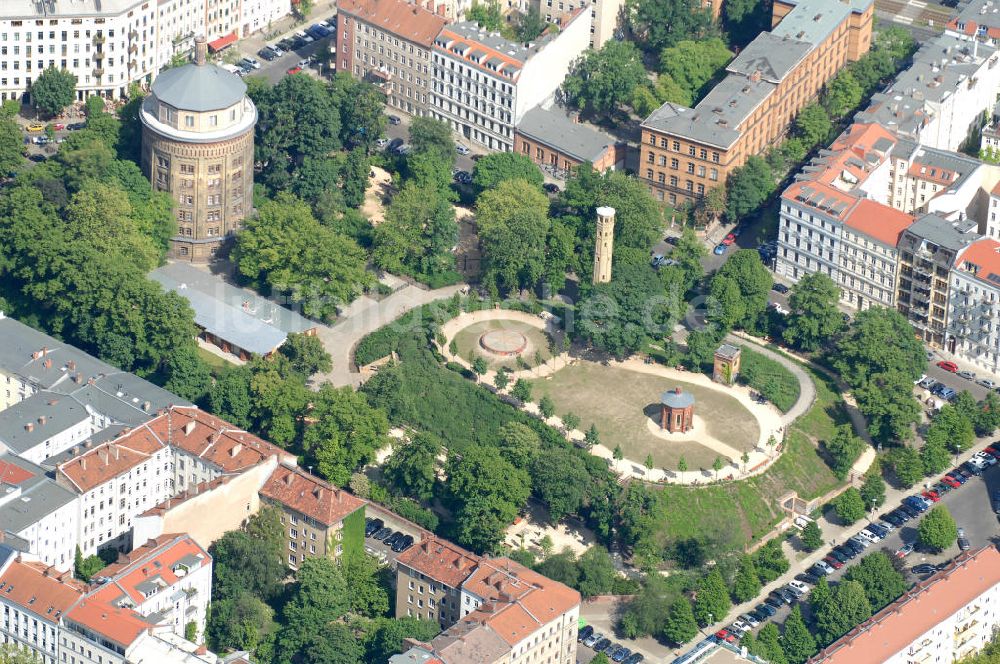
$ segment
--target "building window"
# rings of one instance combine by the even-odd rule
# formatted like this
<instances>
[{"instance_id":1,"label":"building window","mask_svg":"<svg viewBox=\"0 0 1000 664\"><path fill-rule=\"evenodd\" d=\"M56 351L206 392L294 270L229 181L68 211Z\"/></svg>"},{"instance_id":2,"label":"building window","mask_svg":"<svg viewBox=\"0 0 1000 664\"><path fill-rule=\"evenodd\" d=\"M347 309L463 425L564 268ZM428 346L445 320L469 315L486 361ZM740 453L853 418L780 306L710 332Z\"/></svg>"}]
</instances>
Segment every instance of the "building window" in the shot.
<instances>
[{"instance_id":1,"label":"building window","mask_svg":"<svg viewBox=\"0 0 1000 664\"><path fill-rule=\"evenodd\" d=\"M185 118L185 126L191 128L189 127L194 127L194 116L190 115L186 115Z\"/></svg>"}]
</instances>

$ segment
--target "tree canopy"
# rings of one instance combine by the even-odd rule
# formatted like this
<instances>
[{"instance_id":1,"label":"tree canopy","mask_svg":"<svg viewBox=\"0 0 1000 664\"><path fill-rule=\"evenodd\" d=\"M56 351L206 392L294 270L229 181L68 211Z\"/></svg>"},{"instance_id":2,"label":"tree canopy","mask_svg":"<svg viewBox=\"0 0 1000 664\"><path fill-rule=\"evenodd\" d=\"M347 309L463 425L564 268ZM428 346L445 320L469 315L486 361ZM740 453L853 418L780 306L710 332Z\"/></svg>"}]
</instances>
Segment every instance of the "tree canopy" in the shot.
<instances>
[{"instance_id":1,"label":"tree canopy","mask_svg":"<svg viewBox=\"0 0 1000 664\"><path fill-rule=\"evenodd\" d=\"M51 116L57 115L74 101L77 78L73 73L65 69L57 69L52 65L39 74L30 87L30 91L32 102L36 108L46 115Z\"/></svg>"},{"instance_id":2,"label":"tree canopy","mask_svg":"<svg viewBox=\"0 0 1000 664\"><path fill-rule=\"evenodd\" d=\"M834 338L844 326L843 316L837 307L841 290L830 277L820 272L815 272L806 275L793 285L789 303L791 313L787 319L787 324L782 335L786 341L804 350L813 351Z\"/></svg>"},{"instance_id":3,"label":"tree canopy","mask_svg":"<svg viewBox=\"0 0 1000 664\"><path fill-rule=\"evenodd\" d=\"M632 99L633 90L647 81L641 54L632 41L609 40L598 50L588 50L573 63L561 89L569 103L577 108L596 115L610 115L621 111Z\"/></svg>"}]
</instances>

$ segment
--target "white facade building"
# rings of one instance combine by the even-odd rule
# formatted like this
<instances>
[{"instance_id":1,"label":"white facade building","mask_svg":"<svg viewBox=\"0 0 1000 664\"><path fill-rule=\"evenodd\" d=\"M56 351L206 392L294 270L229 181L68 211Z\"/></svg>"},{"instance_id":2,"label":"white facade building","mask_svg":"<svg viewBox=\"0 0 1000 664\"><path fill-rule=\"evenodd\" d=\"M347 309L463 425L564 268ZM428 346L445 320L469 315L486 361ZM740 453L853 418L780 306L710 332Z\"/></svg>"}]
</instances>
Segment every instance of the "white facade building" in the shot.
<instances>
[{"instance_id":1,"label":"white facade building","mask_svg":"<svg viewBox=\"0 0 1000 664\"><path fill-rule=\"evenodd\" d=\"M951 283L949 302L948 333L949 347L956 356L994 374L1000 373L1000 242L990 237L971 242L958 256L950 275Z\"/></svg>"},{"instance_id":2,"label":"white facade building","mask_svg":"<svg viewBox=\"0 0 1000 664\"><path fill-rule=\"evenodd\" d=\"M35 559L60 571L72 570L77 545L79 510L76 495L60 486L46 475L43 468L10 454L0 455L0 528L7 543L18 550L32 555Z\"/></svg>"},{"instance_id":3,"label":"white facade building","mask_svg":"<svg viewBox=\"0 0 1000 664\"><path fill-rule=\"evenodd\" d=\"M910 589L897 600L808 660L816 664L858 664L862 662L879 662L887 664L909 664L925 662L953 662L963 660L980 650L993 639L1000 622L1000 553L991 545L972 553L962 554L948 564L947 568Z\"/></svg>"},{"instance_id":4,"label":"white facade building","mask_svg":"<svg viewBox=\"0 0 1000 664\"><path fill-rule=\"evenodd\" d=\"M465 138L497 151L512 151L515 127L526 112L546 99L561 85L571 65L589 46L591 18L588 10L580 9L559 32L542 37L539 42L526 45L509 42L495 33L489 33L469 21L446 26L434 41L430 111L432 116L448 123Z\"/></svg>"}]
</instances>

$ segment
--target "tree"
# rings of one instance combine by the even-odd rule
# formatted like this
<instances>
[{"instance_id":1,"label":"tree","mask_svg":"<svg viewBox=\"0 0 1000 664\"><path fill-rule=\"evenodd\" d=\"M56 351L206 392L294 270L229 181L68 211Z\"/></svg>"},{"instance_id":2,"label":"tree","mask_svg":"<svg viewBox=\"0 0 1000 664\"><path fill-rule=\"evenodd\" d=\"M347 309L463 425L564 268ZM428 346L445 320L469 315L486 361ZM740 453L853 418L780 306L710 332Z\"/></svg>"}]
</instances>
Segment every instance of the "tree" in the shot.
<instances>
[{"instance_id":1,"label":"tree","mask_svg":"<svg viewBox=\"0 0 1000 664\"><path fill-rule=\"evenodd\" d=\"M274 199L260 204L258 216L245 220L243 230L238 234L233 251L233 259L239 274L258 290L290 293L290 299L299 304L306 315L330 320L336 316L338 305L349 302L374 283L374 278L365 268L366 254L354 241L319 224L305 203L288 193L281 193Z\"/></svg>"},{"instance_id":2,"label":"tree","mask_svg":"<svg viewBox=\"0 0 1000 664\"><path fill-rule=\"evenodd\" d=\"M321 341L317 336L298 333L289 333L284 343L279 348L279 353L289 360L292 370L306 378L320 372L328 372L332 370L332 360Z\"/></svg>"},{"instance_id":3,"label":"tree","mask_svg":"<svg viewBox=\"0 0 1000 664\"><path fill-rule=\"evenodd\" d=\"M839 287L830 277L819 272L814 272L806 275L793 286L789 302L791 312L787 319L787 326L782 334L784 339L804 350L812 351L817 349L834 338L844 326L842 315L837 306L840 295Z\"/></svg>"},{"instance_id":4,"label":"tree","mask_svg":"<svg viewBox=\"0 0 1000 664\"><path fill-rule=\"evenodd\" d=\"M261 656L261 646L269 646L275 629L274 610L260 599L247 592L240 592L234 597L212 601L204 637L212 651L245 650L255 652L256 656Z\"/></svg>"},{"instance_id":5,"label":"tree","mask_svg":"<svg viewBox=\"0 0 1000 664\"><path fill-rule=\"evenodd\" d=\"M783 625L783 633L781 639L781 646L789 664L804 664L817 650L817 642L807 627L803 618L800 605L794 605Z\"/></svg>"},{"instance_id":6,"label":"tree","mask_svg":"<svg viewBox=\"0 0 1000 664\"><path fill-rule=\"evenodd\" d=\"M624 458L624 454L622 449L620 445L616 445L613 451L613 457L616 461L620 461Z\"/></svg>"},{"instance_id":7,"label":"tree","mask_svg":"<svg viewBox=\"0 0 1000 664\"><path fill-rule=\"evenodd\" d=\"M386 215L385 220L376 227L373 240L374 245L373 260L382 269L426 279L431 276L443 274L454 269L454 256L451 251L458 238L458 228L451 203L436 186L423 185L411 180L395 195Z\"/></svg>"},{"instance_id":8,"label":"tree","mask_svg":"<svg viewBox=\"0 0 1000 664\"><path fill-rule=\"evenodd\" d=\"M651 453L647 455L644 461L644 466L648 469L646 470L651 470L654 466L654 461Z\"/></svg>"},{"instance_id":9,"label":"tree","mask_svg":"<svg viewBox=\"0 0 1000 664\"><path fill-rule=\"evenodd\" d=\"M272 599L281 591L286 569L283 562L285 557L284 528L280 523L280 517L275 508L262 510L252 517L243 530L226 532L210 548L214 563L213 586L213 600L235 597L244 591L264 600Z\"/></svg>"},{"instance_id":10,"label":"tree","mask_svg":"<svg viewBox=\"0 0 1000 664\"><path fill-rule=\"evenodd\" d=\"M890 451L886 458L895 475L897 480L902 487L909 488L918 483L924 477L924 469L923 462L918 452L911 447L903 445Z\"/></svg>"},{"instance_id":11,"label":"tree","mask_svg":"<svg viewBox=\"0 0 1000 664\"><path fill-rule=\"evenodd\" d=\"M825 144L832 130L832 122L825 108L819 104L814 102L807 105L801 109L795 119L794 128L796 135L800 137L807 147Z\"/></svg>"},{"instance_id":12,"label":"tree","mask_svg":"<svg viewBox=\"0 0 1000 664\"><path fill-rule=\"evenodd\" d=\"M179 348L165 359L163 366L163 373L166 378L163 386L167 390L179 396L192 402L199 401L208 391L212 383L212 375L207 365L199 356L195 348L189 346Z\"/></svg>"},{"instance_id":13,"label":"tree","mask_svg":"<svg viewBox=\"0 0 1000 664\"><path fill-rule=\"evenodd\" d=\"M374 460L376 452L387 445L389 425L385 412L370 405L366 397L349 387L335 388L325 383L313 399L313 407L309 414L311 422L303 432L302 445L308 459L316 463L319 474L338 486L346 486L352 473Z\"/></svg>"},{"instance_id":14,"label":"tree","mask_svg":"<svg viewBox=\"0 0 1000 664\"><path fill-rule=\"evenodd\" d=\"M562 552L547 556L544 560L535 566L535 571L551 579L572 587L577 586L579 581L579 570L576 563L576 557L572 550L567 547Z\"/></svg>"},{"instance_id":15,"label":"tree","mask_svg":"<svg viewBox=\"0 0 1000 664\"><path fill-rule=\"evenodd\" d=\"M761 582L766 585L788 571L790 565L782 550L780 540L772 539L754 553L754 560Z\"/></svg>"},{"instance_id":16,"label":"tree","mask_svg":"<svg viewBox=\"0 0 1000 664\"><path fill-rule=\"evenodd\" d=\"M698 628L690 602L682 597L675 600L671 605L662 631L663 635L668 641L677 645L682 645L696 636L698 632Z\"/></svg>"},{"instance_id":17,"label":"tree","mask_svg":"<svg viewBox=\"0 0 1000 664\"><path fill-rule=\"evenodd\" d=\"M731 606L729 595L725 582L716 566L699 581L694 604L694 614L697 621L703 627L725 619Z\"/></svg>"},{"instance_id":18,"label":"tree","mask_svg":"<svg viewBox=\"0 0 1000 664\"><path fill-rule=\"evenodd\" d=\"M29 87L33 105L46 116L53 116L57 115L74 101L77 77L66 69L57 69L52 65L39 74Z\"/></svg>"},{"instance_id":19,"label":"tree","mask_svg":"<svg viewBox=\"0 0 1000 664\"><path fill-rule=\"evenodd\" d=\"M386 580L388 568L382 566L377 559L363 552L354 552L342 556L339 562L341 573L348 589L350 612L370 618L376 618L388 614L390 603Z\"/></svg>"},{"instance_id":20,"label":"tree","mask_svg":"<svg viewBox=\"0 0 1000 664\"><path fill-rule=\"evenodd\" d=\"M568 102L576 108L598 115L609 115L619 111L631 100L633 89L647 80L640 53L632 41L610 40L598 50L589 50L572 64L570 71L563 84L562 90Z\"/></svg>"},{"instance_id":21,"label":"tree","mask_svg":"<svg viewBox=\"0 0 1000 664\"><path fill-rule=\"evenodd\" d=\"M925 438L925 446L933 444L943 449L947 449L954 453L959 453L971 447L975 437L972 418L978 409L971 397L966 393L968 401L973 402L965 408L973 411L972 417L967 415L951 404L944 404L934 417L927 431ZM929 472L939 472L945 468L941 468Z\"/></svg>"},{"instance_id":22,"label":"tree","mask_svg":"<svg viewBox=\"0 0 1000 664\"><path fill-rule=\"evenodd\" d=\"M741 604L749 601L755 597L760 593L761 586L757 570L752 557L748 555L742 555L740 560L736 575L733 582L732 595L734 601Z\"/></svg>"},{"instance_id":23,"label":"tree","mask_svg":"<svg viewBox=\"0 0 1000 664\"><path fill-rule=\"evenodd\" d=\"M626 10L632 30L643 48L651 53L656 54L682 40L698 40L715 33L716 29L713 22L711 12L696 0L633 0Z\"/></svg>"},{"instance_id":24,"label":"tree","mask_svg":"<svg viewBox=\"0 0 1000 664\"><path fill-rule=\"evenodd\" d=\"M533 286L541 279L544 273L549 222L547 214L548 202L544 195L537 187L522 180L504 180L494 189L483 192L477 203L477 222L484 261L483 283L493 292L502 294Z\"/></svg>"},{"instance_id":25,"label":"tree","mask_svg":"<svg viewBox=\"0 0 1000 664\"><path fill-rule=\"evenodd\" d=\"M419 431L409 443L399 443L383 467L383 472L386 479L399 494L411 496L421 501L428 501L433 495L437 479L438 456L442 449L441 440L433 434Z\"/></svg>"},{"instance_id":26,"label":"tree","mask_svg":"<svg viewBox=\"0 0 1000 664\"><path fill-rule=\"evenodd\" d=\"M772 622L768 622L759 631L756 638L757 643L755 649L764 660L771 664L787 664L787 659L782 646L779 632L776 624Z\"/></svg>"},{"instance_id":27,"label":"tree","mask_svg":"<svg viewBox=\"0 0 1000 664\"><path fill-rule=\"evenodd\" d=\"M708 83L717 77L734 55L720 38L714 37L709 39L696 41L684 40L664 49L660 55L660 73L669 77L687 94L684 100L672 100L687 106L692 106Z\"/></svg>"},{"instance_id":28,"label":"tree","mask_svg":"<svg viewBox=\"0 0 1000 664\"><path fill-rule=\"evenodd\" d=\"M286 625L277 638L282 661L291 661L295 653L311 642L312 636L332 629L331 623L346 614L350 608L349 588L336 561L323 557L306 557L302 562L296 576L296 582L291 592L291 596L283 611Z\"/></svg>"},{"instance_id":29,"label":"tree","mask_svg":"<svg viewBox=\"0 0 1000 664\"><path fill-rule=\"evenodd\" d=\"M832 460L832 470L837 477L842 480L846 478L854 463L860 456L866 446L865 442L855 434L852 425L844 424L837 427L835 435L829 440L825 442L825 447Z\"/></svg>"},{"instance_id":30,"label":"tree","mask_svg":"<svg viewBox=\"0 0 1000 664\"><path fill-rule=\"evenodd\" d=\"M301 21L307 20L312 11L314 4L314 0L297 0L294 7L294 11L297 18Z\"/></svg>"},{"instance_id":31,"label":"tree","mask_svg":"<svg viewBox=\"0 0 1000 664\"><path fill-rule=\"evenodd\" d=\"M435 621L421 620L407 616L395 619L389 618L381 618L374 621L372 627L366 631L366 662L383 662L404 650L403 643L404 639L411 638L421 642L428 642L440 632L440 627Z\"/></svg>"},{"instance_id":32,"label":"tree","mask_svg":"<svg viewBox=\"0 0 1000 664\"><path fill-rule=\"evenodd\" d=\"M488 371L489 367L488 363L484 357L477 355L471 365L472 370L477 376L481 377Z\"/></svg>"},{"instance_id":33,"label":"tree","mask_svg":"<svg viewBox=\"0 0 1000 664\"><path fill-rule=\"evenodd\" d=\"M509 383L509 377L507 367L500 367L496 372L494 378L494 385L499 392L505 389Z\"/></svg>"},{"instance_id":34,"label":"tree","mask_svg":"<svg viewBox=\"0 0 1000 664\"><path fill-rule=\"evenodd\" d=\"M472 6L466 11L466 20L477 22L480 27L492 32L498 32L504 27L505 23L504 18L499 6L499 3L493 0L488 0L485 3L473 2Z\"/></svg>"},{"instance_id":35,"label":"tree","mask_svg":"<svg viewBox=\"0 0 1000 664\"><path fill-rule=\"evenodd\" d=\"M842 522L848 525L852 524L865 516L866 512L865 505L859 491L852 486L842 493L833 501L835 510L838 517Z\"/></svg>"},{"instance_id":36,"label":"tree","mask_svg":"<svg viewBox=\"0 0 1000 664\"><path fill-rule=\"evenodd\" d=\"M486 155L477 161L473 169L473 182L479 192L494 189L502 182L510 180L522 180L540 189L544 181L542 173L538 167L528 156L513 152L498 152Z\"/></svg>"},{"instance_id":37,"label":"tree","mask_svg":"<svg viewBox=\"0 0 1000 664\"><path fill-rule=\"evenodd\" d=\"M871 617L872 609L866 596L864 587L856 581L847 580L837 585L831 594L830 600L814 613L814 618L818 639L822 643L829 643L835 640L857 625Z\"/></svg>"},{"instance_id":38,"label":"tree","mask_svg":"<svg viewBox=\"0 0 1000 664\"><path fill-rule=\"evenodd\" d=\"M724 280L724 288L732 288L725 281L731 281L739 295L742 305L735 320L735 326L753 330L758 319L766 311L768 294L773 283L773 279L769 270L761 261L758 251L747 249L742 249L735 252L731 256L716 273L712 283L720 279Z\"/></svg>"},{"instance_id":39,"label":"tree","mask_svg":"<svg viewBox=\"0 0 1000 664\"><path fill-rule=\"evenodd\" d=\"M504 457L517 467L527 469L538 456L541 446L541 438L535 430L526 424L512 421L503 426L499 432L498 448Z\"/></svg>"},{"instance_id":40,"label":"tree","mask_svg":"<svg viewBox=\"0 0 1000 664\"><path fill-rule=\"evenodd\" d=\"M759 207L775 189L774 178L770 168L764 159L756 155L752 155L747 160L744 165L734 170L727 180L727 206L726 213L730 220L739 221Z\"/></svg>"},{"instance_id":41,"label":"tree","mask_svg":"<svg viewBox=\"0 0 1000 664\"><path fill-rule=\"evenodd\" d=\"M547 419L551 418L555 412L555 404L549 395L546 394L541 397L539 401L539 409L544 418Z\"/></svg>"},{"instance_id":42,"label":"tree","mask_svg":"<svg viewBox=\"0 0 1000 664\"><path fill-rule=\"evenodd\" d=\"M718 456L713 461L712 467L716 474L716 479L718 479L719 473L724 466L724 463L722 457Z\"/></svg>"},{"instance_id":43,"label":"tree","mask_svg":"<svg viewBox=\"0 0 1000 664\"><path fill-rule=\"evenodd\" d=\"M952 545L957 540L957 527L948 509L943 505L935 505L921 520L918 527L918 537L922 547L935 552L940 552Z\"/></svg>"},{"instance_id":44,"label":"tree","mask_svg":"<svg viewBox=\"0 0 1000 664\"><path fill-rule=\"evenodd\" d=\"M515 31L518 41L524 43L531 42L538 38L547 28L548 24L541 15L537 7L531 6L526 13L521 13L518 17L515 26Z\"/></svg>"},{"instance_id":45,"label":"tree","mask_svg":"<svg viewBox=\"0 0 1000 664\"><path fill-rule=\"evenodd\" d=\"M520 377L515 383L510 393L513 397L523 402L528 402L531 400L532 386L530 382Z\"/></svg>"},{"instance_id":46,"label":"tree","mask_svg":"<svg viewBox=\"0 0 1000 664\"><path fill-rule=\"evenodd\" d=\"M951 462L952 456L941 441L937 440L926 440L919 453L923 469L923 474L929 476L942 472L947 469Z\"/></svg>"},{"instance_id":47,"label":"tree","mask_svg":"<svg viewBox=\"0 0 1000 664\"><path fill-rule=\"evenodd\" d=\"M688 471L688 465L684 456L682 455L678 461L678 471L682 473Z\"/></svg>"},{"instance_id":48,"label":"tree","mask_svg":"<svg viewBox=\"0 0 1000 664\"><path fill-rule=\"evenodd\" d=\"M22 132L18 125L12 119L1 119L0 124L0 175L6 176L16 173L24 163L23 153Z\"/></svg>"},{"instance_id":49,"label":"tree","mask_svg":"<svg viewBox=\"0 0 1000 664\"><path fill-rule=\"evenodd\" d=\"M885 502L886 494L886 486L880 471L879 463L877 462L867 471L861 488L860 493L867 509L872 510L880 506Z\"/></svg>"},{"instance_id":50,"label":"tree","mask_svg":"<svg viewBox=\"0 0 1000 664\"><path fill-rule=\"evenodd\" d=\"M578 512L585 500L590 482L590 478L583 460L569 448L557 447L535 458L530 468L533 491L549 509L551 523L557 523L565 516Z\"/></svg>"},{"instance_id":51,"label":"tree","mask_svg":"<svg viewBox=\"0 0 1000 664\"><path fill-rule=\"evenodd\" d=\"M845 579L858 582L863 588L873 611L876 612L894 601L907 590L907 584L902 574L895 569L889 556L884 551L878 551L862 557L858 564L851 566L845 575Z\"/></svg>"},{"instance_id":52,"label":"tree","mask_svg":"<svg viewBox=\"0 0 1000 664\"><path fill-rule=\"evenodd\" d=\"M342 182L342 192L344 205L351 208L358 208L364 203L366 191L369 183L370 161L366 150L360 146L349 152L340 173Z\"/></svg>"},{"instance_id":53,"label":"tree","mask_svg":"<svg viewBox=\"0 0 1000 664\"><path fill-rule=\"evenodd\" d=\"M456 152L450 125L443 121L426 116L412 118L409 130L410 142L414 153L430 153L449 165L453 164Z\"/></svg>"},{"instance_id":54,"label":"tree","mask_svg":"<svg viewBox=\"0 0 1000 664\"><path fill-rule=\"evenodd\" d=\"M817 550L822 546L824 541L822 537L821 529L815 521L810 520L802 530L800 534L800 539L805 549L811 552Z\"/></svg>"},{"instance_id":55,"label":"tree","mask_svg":"<svg viewBox=\"0 0 1000 664\"><path fill-rule=\"evenodd\" d=\"M363 645L356 637L354 631L345 624L335 623L330 625L323 630L308 635L307 640L300 652L303 662L321 662L325 664L362 664L364 653Z\"/></svg>"},{"instance_id":56,"label":"tree","mask_svg":"<svg viewBox=\"0 0 1000 664\"><path fill-rule=\"evenodd\" d=\"M824 107L831 118L839 119L855 108L860 105L864 91L849 69L843 69L828 83L821 100Z\"/></svg>"},{"instance_id":57,"label":"tree","mask_svg":"<svg viewBox=\"0 0 1000 664\"><path fill-rule=\"evenodd\" d=\"M502 540L505 529L512 522L530 494L530 480L526 472L513 466L510 462L502 458L496 449L484 447L475 447L463 452L461 456L451 453L447 461L448 492L451 503L457 507L457 539L460 544L478 551L490 551Z\"/></svg>"},{"instance_id":58,"label":"tree","mask_svg":"<svg viewBox=\"0 0 1000 664\"><path fill-rule=\"evenodd\" d=\"M580 557L577 564L580 574L580 579L577 588L584 597L609 594L613 588L617 575L611 556L605 548L598 545L594 545L586 550Z\"/></svg>"},{"instance_id":59,"label":"tree","mask_svg":"<svg viewBox=\"0 0 1000 664\"><path fill-rule=\"evenodd\" d=\"M580 424L580 418L572 412L567 412L561 419L566 428L571 431L577 428Z\"/></svg>"},{"instance_id":60,"label":"tree","mask_svg":"<svg viewBox=\"0 0 1000 664\"><path fill-rule=\"evenodd\" d=\"M75 551L74 568L74 576L78 579L86 583L98 572L106 567L105 563L98 555L92 555L85 558L83 557L79 546L77 546Z\"/></svg>"}]
</instances>

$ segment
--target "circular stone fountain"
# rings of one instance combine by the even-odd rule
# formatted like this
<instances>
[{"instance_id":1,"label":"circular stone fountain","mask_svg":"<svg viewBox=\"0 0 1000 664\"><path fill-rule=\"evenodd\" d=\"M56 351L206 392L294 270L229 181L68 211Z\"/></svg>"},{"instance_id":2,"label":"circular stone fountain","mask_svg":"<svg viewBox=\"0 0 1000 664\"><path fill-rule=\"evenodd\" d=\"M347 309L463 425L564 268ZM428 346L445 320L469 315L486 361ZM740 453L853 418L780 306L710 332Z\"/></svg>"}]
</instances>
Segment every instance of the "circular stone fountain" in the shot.
<instances>
[{"instance_id":1,"label":"circular stone fountain","mask_svg":"<svg viewBox=\"0 0 1000 664\"><path fill-rule=\"evenodd\" d=\"M526 349L528 341L525 335L520 332L512 330L490 330L481 335L479 339L479 345L485 350L495 355L507 357L519 355Z\"/></svg>"}]
</instances>

